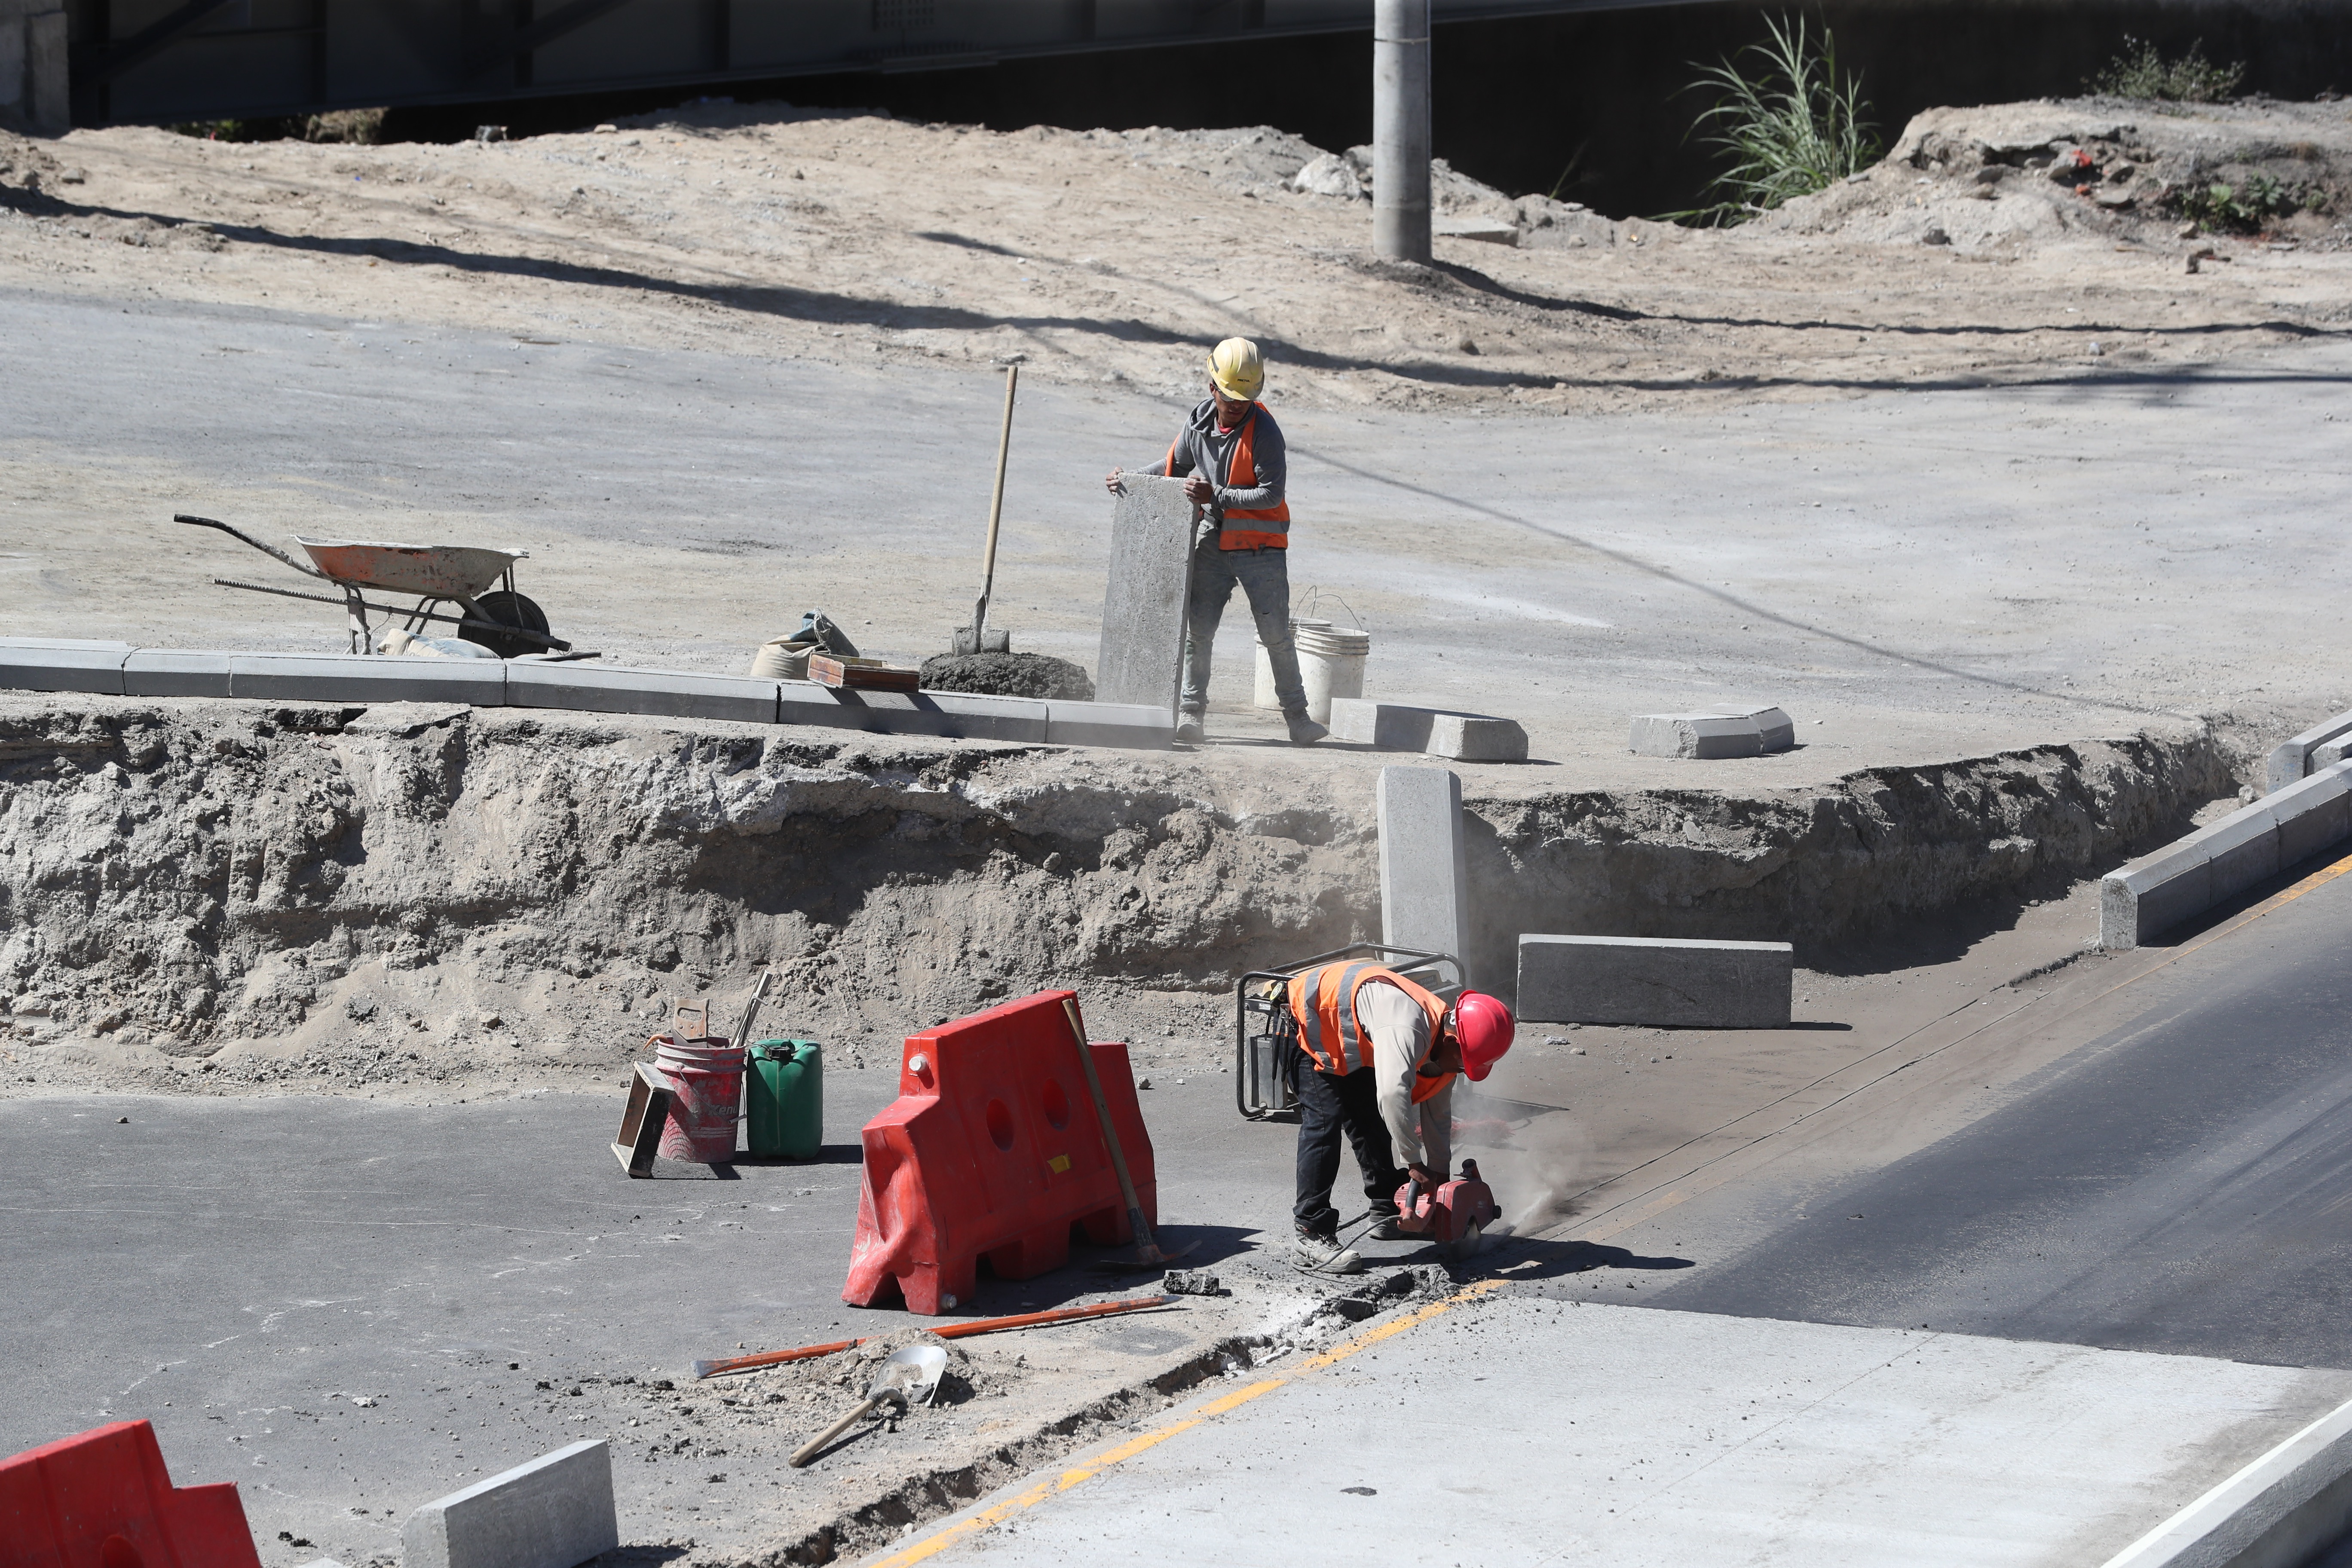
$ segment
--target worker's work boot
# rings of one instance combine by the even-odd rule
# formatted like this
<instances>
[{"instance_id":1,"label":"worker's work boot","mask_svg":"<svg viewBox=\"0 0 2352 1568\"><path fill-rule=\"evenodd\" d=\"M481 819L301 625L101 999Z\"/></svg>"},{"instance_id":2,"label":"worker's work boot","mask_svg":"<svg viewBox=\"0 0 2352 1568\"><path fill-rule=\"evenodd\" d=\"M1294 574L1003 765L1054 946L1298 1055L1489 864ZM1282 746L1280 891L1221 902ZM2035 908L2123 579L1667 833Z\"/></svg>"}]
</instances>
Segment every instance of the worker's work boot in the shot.
<instances>
[{"instance_id":1,"label":"worker's work boot","mask_svg":"<svg viewBox=\"0 0 2352 1568\"><path fill-rule=\"evenodd\" d=\"M1309 744L1326 738L1330 732L1326 726L1314 721L1304 710L1294 711L1286 711L1284 717L1291 743L1299 745Z\"/></svg>"},{"instance_id":2,"label":"worker's work boot","mask_svg":"<svg viewBox=\"0 0 2352 1568\"><path fill-rule=\"evenodd\" d=\"M1194 744L1205 743L1204 714L1188 710L1181 713L1173 736L1177 742Z\"/></svg>"},{"instance_id":3,"label":"worker's work boot","mask_svg":"<svg viewBox=\"0 0 2352 1568\"><path fill-rule=\"evenodd\" d=\"M1302 1227L1297 1233L1295 1254L1300 1267L1320 1272L1338 1274L1360 1274L1364 1267L1360 1255L1351 1249L1343 1249L1339 1247L1336 1237L1308 1231Z\"/></svg>"},{"instance_id":4,"label":"worker's work boot","mask_svg":"<svg viewBox=\"0 0 2352 1568\"><path fill-rule=\"evenodd\" d=\"M1386 1241L1400 1239L1403 1234L1394 1215L1391 1215L1378 1220L1366 1234L1370 1239Z\"/></svg>"}]
</instances>

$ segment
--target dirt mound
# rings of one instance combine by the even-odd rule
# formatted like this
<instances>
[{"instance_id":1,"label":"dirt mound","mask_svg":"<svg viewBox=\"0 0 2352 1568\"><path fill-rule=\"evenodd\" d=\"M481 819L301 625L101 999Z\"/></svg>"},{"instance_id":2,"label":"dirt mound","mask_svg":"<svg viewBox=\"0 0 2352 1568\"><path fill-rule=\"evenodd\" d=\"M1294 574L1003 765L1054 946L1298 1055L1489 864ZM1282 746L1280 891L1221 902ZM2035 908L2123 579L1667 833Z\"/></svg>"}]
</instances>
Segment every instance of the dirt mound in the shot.
<instances>
[{"instance_id":1,"label":"dirt mound","mask_svg":"<svg viewBox=\"0 0 2352 1568\"><path fill-rule=\"evenodd\" d=\"M825 1040L832 1064L887 1062L910 1031L1050 984L1085 987L1097 1024L1132 1037L1146 1018L1211 1038L1222 992L1241 971L1373 936L1379 926L1370 775L1274 811L1254 791L1297 797L1280 780L1053 749L396 704L372 710L13 696L0 701L0 1063L10 1081L224 1093L260 1085L374 1093L479 1094L604 1078L636 1055L674 997L741 986L763 966L781 973L766 1014L772 1031ZM1467 800L1475 969L1507 976L1519 931L1822 940L2091 867L2238 784L2211 734L2188 731L1910 769L1882 769L1750 800L1689 790Z\"/></svg>"},{"instance_id":2,"label":"dirt mound","mask_svg":"<svg viewBox=\"0 0 2352 1568\"><path fill-rule=\"evenodd\" d=\"M924 659L919 670L924 689L1048 700L1091 701L1096 694L1093 683L1084 668L1066 660L1034 653L987 653L976 655L941 654Z\"/></svg>"},{"instance_id":3,"label":"dirt mound","mask_svg":"<svg viewBox=\"0 0 2352 1568\"><path fill-rule=\"evenodd\" d=\"M1828 190L1796 200L1749 226L1758 232L1827 237L1852 243L1947 245L1960 252L2022 251L2065 243L2171 242L2184 224L2212 231L2256 233L2315 247L2340 248L2344 239L2335 222L2352 193L2352 125L2335 104L2158 105L2083 99L1928 110L1914 118L1883 163Z\"/></svg>"}]
</instances>

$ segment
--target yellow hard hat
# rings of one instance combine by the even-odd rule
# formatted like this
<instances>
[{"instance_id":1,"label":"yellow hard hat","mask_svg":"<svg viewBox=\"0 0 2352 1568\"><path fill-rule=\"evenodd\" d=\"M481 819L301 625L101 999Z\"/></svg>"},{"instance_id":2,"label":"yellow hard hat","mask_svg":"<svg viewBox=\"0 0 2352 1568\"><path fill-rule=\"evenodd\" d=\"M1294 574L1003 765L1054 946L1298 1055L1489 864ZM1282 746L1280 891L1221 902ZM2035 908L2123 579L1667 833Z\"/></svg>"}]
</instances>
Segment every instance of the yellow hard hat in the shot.
<instances>
[{"instance_id":1,"label":"yellow hard hat","mask_svg":"<svg viewBox=\"0 0 2352 1568\"><path fill-rule=\"evenodd\" d=\"M1208 357L1208 368L1213 381L1228 398L1255 401L1265 384L1264 364L1256 343L1238 337L1222 341Z\"/></svg>"}]
</instances>

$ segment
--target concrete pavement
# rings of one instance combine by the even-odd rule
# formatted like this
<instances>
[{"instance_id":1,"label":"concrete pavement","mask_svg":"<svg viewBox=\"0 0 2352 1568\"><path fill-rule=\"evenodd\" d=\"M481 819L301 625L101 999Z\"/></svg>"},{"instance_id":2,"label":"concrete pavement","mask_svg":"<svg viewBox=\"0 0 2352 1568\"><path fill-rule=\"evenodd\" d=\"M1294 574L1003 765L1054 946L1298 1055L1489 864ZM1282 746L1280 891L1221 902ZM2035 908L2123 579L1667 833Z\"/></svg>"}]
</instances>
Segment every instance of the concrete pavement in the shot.
<instances>
[{"instance_id":1,"label":"concrete pavement","mask_svg":"<svg viewBox=\"0 0 2352 1568\"><path fill-rule=\"evenodd\" d=\"M2071 1568L2101 1562L2265 1447L2352 1395L2352 1374L1922 1332L1848 1328L1584 1304L1508 1289L1402 1331L1332 1365L1271 1366L1050 1476L1010 1486L900 1550L866 1558L866 1568L1005 1563L1031 1568L1096 1568L1104 1563L1360 1563L1399 1556L1435 1563L1748 1564ZM1244 1400L1254 1380L1293 1379Z\"/></svg>"},{"instance_id":2,"label":"concrete pavement","mask_svg":"<svg viewBox=\"0 0 2352 1568\"><path fill-rule=\"evenodd\" d=\"M2352 417L2352 348L2328 342L2216 367L2146 375L2086 369L2039 386L1721 405L1675 416L1434 417L1286 407L1276 365L1269 395L1291 440L1297 603L1372 629L1369 694L1521 718L1538 758L1573 764L1572 787L1771 785L2131 729L2162 710L2280 712L2284 731L2352 697L2336 609L2352 573L2336 521L2352 504L2352 480L2331 458L2335 421ZM813 603L829 607L864 646L905 657L936 651L971 610L1002 389L993 374L812 363L602 344L557 321L526 337L158 300L116 305L9 290L0 352L0 565L17 633L184 645L339 648L341 611L212 588L215 574L301 587L281 566L168 518L191 510L261 531L530 545L520 581L565 634L623 660L734 670ZM1156 458L1182 409L1123 390L1031 385L1017 415L996 605L1020 647L1091 661L1099 630L1108 516L1103 471ZM1775 757L1692 765L1625 754L1629 715L1749 699L1780 702L1796 718L1801 749ZM1248 639L1223 640L1217 700L1249 701Z\"/></svg>"}]
</instances>

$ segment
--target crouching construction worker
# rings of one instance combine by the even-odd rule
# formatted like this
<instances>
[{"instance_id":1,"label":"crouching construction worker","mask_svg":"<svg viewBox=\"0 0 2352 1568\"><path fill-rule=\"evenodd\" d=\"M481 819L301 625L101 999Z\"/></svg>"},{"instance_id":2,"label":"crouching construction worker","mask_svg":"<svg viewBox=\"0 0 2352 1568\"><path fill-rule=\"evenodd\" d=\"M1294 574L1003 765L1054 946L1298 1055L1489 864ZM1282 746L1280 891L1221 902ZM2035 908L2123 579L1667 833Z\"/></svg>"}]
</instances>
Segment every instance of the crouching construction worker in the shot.
<instances>
[{"instance_id":1,"label":"crouching construction worker","mask_svg":"<svg viewBox=\"0 0 2352 1568\"><path fill-rule=\"evenodd\" d=\"M1516 1026L1508 1007L1493 996L1465 990L1452 1005L1389 969L1368 961L1340 961L1293 976L1287 983L1287 1007L1297 1030L1287 1064L1301 1108L1294 1214L1299 1258L1307 1265L1351 1271L1361 1263L1338 1247L1338 1214L1331 1203L1343 1129L1352 1149L1376 1222L1370 1237L1395 1239L1396 1193L1408 1174L1430 1187L1446 1181L1451 1161L1452 1086L1457 1072L1482 1081L1511 1046Z\"/></svg>"},{"instance_id":2,"label":"crouching construction worker","mask_svg":"<svg viewBox=\"0 0 2352 1568\"><path fill-rule=\"evenodd\" d=\"M1141 473L1185 479L1185 495L1202 510L1193 555L1178 740L1202 742L1213 642L1235 585L1244 592L1271 668L1279 706L1293 744L1307 744L1326 737L1328 729L1309 717L1291 631L1286 559L1287 526L1286 441L1272 416L1256 400L1265 382L1262 358L1255 342L1235 337L1219 343L1208 358L1209 397L1194 408L1162 459ZM1118 493L1125 470L1114 469L1107 478L1111 492Z\"/></svg>"}]
</instances>

